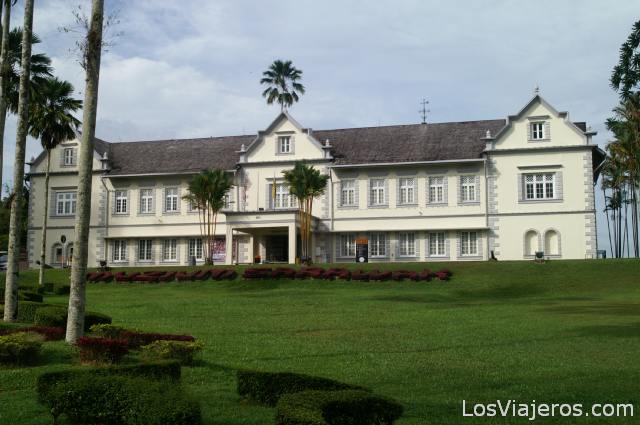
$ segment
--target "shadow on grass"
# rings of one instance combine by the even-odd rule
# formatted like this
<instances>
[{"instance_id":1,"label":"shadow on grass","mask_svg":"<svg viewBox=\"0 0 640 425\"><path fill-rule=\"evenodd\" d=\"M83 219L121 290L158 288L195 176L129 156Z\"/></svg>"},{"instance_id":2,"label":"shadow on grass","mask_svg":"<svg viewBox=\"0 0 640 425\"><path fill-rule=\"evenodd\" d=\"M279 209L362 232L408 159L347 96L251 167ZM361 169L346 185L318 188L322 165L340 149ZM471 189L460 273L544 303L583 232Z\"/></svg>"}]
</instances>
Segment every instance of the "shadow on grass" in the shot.
<instances>
[{"instance_id":1,"label":"shadow on grass","mask_svg":"<svg viewBox=\"0 0 640 425\"><path fill-rule=\"evenodd\" d=\"M561 314L578 314L609 315L632 316L640 316L640 304L634 303L618 303L614 304L603 304L581 305L566 305L566 304L545 308L544 311Z\"/></svg>"},{"instance_id":2,"label":"shadow on grass","mask_svg":"<svg viewBox=\"0 0 640 425\"><path fill-rule=\"evenodd\" d=\"M576 328L576 332L581 336L611 337L626 338L640 338L640 323L635 323L633 324L609 325L602 325L588 326Z\"/></svg>"}]
</instances>

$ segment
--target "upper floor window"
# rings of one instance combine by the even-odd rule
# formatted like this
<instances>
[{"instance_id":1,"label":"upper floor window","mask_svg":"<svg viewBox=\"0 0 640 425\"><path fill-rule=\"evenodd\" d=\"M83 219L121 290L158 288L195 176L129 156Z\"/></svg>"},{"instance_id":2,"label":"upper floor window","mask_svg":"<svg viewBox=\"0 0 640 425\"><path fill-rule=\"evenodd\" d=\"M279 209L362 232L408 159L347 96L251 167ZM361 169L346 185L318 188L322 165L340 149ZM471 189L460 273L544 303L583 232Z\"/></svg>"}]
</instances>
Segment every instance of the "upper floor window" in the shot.
<instances>
[{"instance_id":1,"label":"upper floor window","mask_svg":"<svg viewBox=\"0 0 640 425\"><path fill-rule=\"evenodd\" d=\"M442 257L446 256L445 237L445 232L434 232L429 234L429 248L428 253L430 257Z\"/></svg>"},{"instance_id":2,"label":"upper floor window","mask_svg":"<svg viewBox=\"0 0 640 425\"><path fill-rule=\"evenodd\" d=\"M445 203L444 194L444 178L446 177L440 176L434 177L429 177L428 181L429 183L429 203Z\"/></svg>"},{"instance_id":3,"label":"upper floor window","mask_svg":"<svg viewBox=\"0 0 640 425\"><path fill-rule=\"evenodd\" d=\"M525 194L525 199L529 200L544 199L554 199L555 191L554 173L542 173L538 174L524 174Z\"/></svg>"},{"instance_id":4,"label":"upper floor window","mask_svg":"<svg viewBox=\"0 0 640 425\"><path fill-rule=\"evenodd\" d=\"M407 257L411 255L411 257L416 255L415 244L415 233L411 232L402 232L399 234L399 238L398 242L399 246L398 252L399 256Z\"/></svg>"},{"instance_id":5,"label":"upper floor window","mask_svg":"<svg viewBox=\"0 0 640 425\"><path fill-rule=\"evenodd\" d=\"M127 240L113 240L113 253L112 257L114 262L123 262L127 261Z\"/></svg>"},{"instance_id":6,"label":"upper floor window","mask_svg":"<svg viewBox=\"0 0 640 425\"><path fill-rule=\"evenodd\" d=\"M177 239L167 239L163 241L163 261L177 261Z\"/></svg>"},{"instance_id":7,"label":"upper floor window","mask_svg":"<svg viewBox=\"0 0 640 425\"><path fill-rule=\"evenodd\" d=\"M188 252L189 258L195 257L197 261L198 260L202 260L204 258L203 251L203 243L202 239L189 239L188 248Z\"/></svg>"},{"instance_id":8,"label":"upper floor window","mask_svg":"<svg viewBox=\"0 0 640 425\"><path fill-rule=\"evenodd\" d=\"M461 176L460 178L461 202L473 202L477 201L476 196L476 176Z\"/></svg>"},{"instance_id":9,"label":"upper floor window","mask_svg":"<svg viewBox=\"0 0 640 425\"><path fill-rule=\"evenodd\" d=\"M283 154L288 154L293 152L293 150L291 136L279 136L278 139L278 153Z\"/></svg>"},{"instance_id":10,"label":"upper floor window","mask_svg":"<svg viewBox=\"0 0 640 425\"><path fill-rule=\"evenodd\" d=\"M171 188L165 188L165 212L179 212L179 197L178 188L175 187Z\"/></svg>"},{"instance_id":11,"label":"upper floor window","mask_svg":"<svg viewBox=\"0 0 640 425\"><path fill-rule=\"evenodd\" d=\"M144 214L153 213L153 189L140 189L140 213Z\"/></svg>"},{"instance_id":12,"label":"upper floor window","mask_svg":"<svg viewBox=\"0 0 640 425\"><path fill-rule=\"evenodd\" d=\"M355 257L356 251L355 237L354 234L340 234L340 240L339 251L340 257Z\"/></svg>"},{"instance_id":13,"label":"upper floor window","mask_svg":"<svg viewBox=\"0 0 640 425\"><path fill-rule=\"evenodd\" d=\"M138 256L138 261L152 261L152 239L139 239Z\"/></svg>"},{"instance_id":14,"label":"upper floor window","mask_svg":"<svg viewBox=\"0 0 640 425\"><path fill-rule=\"evenodd\" d=\"M545 135L545 122L541 121L537 122L534 122L530 123L531 129L531 140L542 140L546 138Z\"/></svg>"},{"instance_id":15,"label":"upper floor window","mask_svg":"<svg viewBox=\"0 0 640 425\"><path fill-rule=\"evenodd\" d=\"M372 257L387 257L387 237L386 233L371 233L369 239L369 255Z\"/></svg>"},{"instance_id":16,"label":"upper floor window","mask_svg":"<svg viewBox=\"0 0 640 425\"><path fill-rule=\"evenodd\" d=\"M67 166L71 166L75 165L75 148L64 148L63 151L63 165Z\"/></svg>"},{"instance_id":17,"label":"upper floor window","mask_svg":"<svg viewBox=\"0 0 640 425\"><path fill-rule=\"evenodd\" d=\"M356 192L356 180L342 180L341 183L340 204L343 206L353 206L357 205Z\"/></svg>"},{"instance_id":18,"label":"upper floor window","mask_svg":"<svg viewBox=\"0 0 640 425\"><path fill-rule=\"evenodd\" d=\"M370 179L370 205L374 206L379 205L386 205L386 188L385 190L386 183L385 179Z\"/></svg>"},{"instance_id":19,"label":"upper floor window","mask_svg":"<svg viewBox=\"0 0 640 425\"><path fill-rule=\"evenodd\" d=\"M274 204L274 208L278 209L297 208L297 199L290 193L289 186L284 183L276 184L275 191Z\"/></svg>"},{"instance_id":20,"label":"upper floor window","mask_svg":"<svg viewBox=\"0 0 640 425\"><path fill-rule=\"evenodd\" d=\"M128 195L126 190L115 190L115 214L126 214L128 211Z\"/></svg>"},{"instance_id":21,"label":"upper floor window","mask_svg":"<svg viewBox=\"0 0 640 425\"><path fill-rule=\"evenodd\" d=\"M76 206L77 192L56 192L56 215L63 216L67 216L74 215L76 211Z\"/></svg>"},{"instance_id":22,"label":"upper floor window","mask_svg":"<svg viewBox=\"0 0 640 425\"><path fill-rule=\"evenodd\" d=\"M416 182L414 178L399 178L399 204L415 204L415 184Z\"/></svg>"},{"instance_id":23,"label":"upper floor window","mask_svg":"<svg viewBox=\"0 0 640 425\"><path fill-rule=\"evenodd\" d=\"M461 244L461 255L478 255L478 247L477 232L461 232L460 236L461 238L460 242Z\"/></svg>"}]
</instances>

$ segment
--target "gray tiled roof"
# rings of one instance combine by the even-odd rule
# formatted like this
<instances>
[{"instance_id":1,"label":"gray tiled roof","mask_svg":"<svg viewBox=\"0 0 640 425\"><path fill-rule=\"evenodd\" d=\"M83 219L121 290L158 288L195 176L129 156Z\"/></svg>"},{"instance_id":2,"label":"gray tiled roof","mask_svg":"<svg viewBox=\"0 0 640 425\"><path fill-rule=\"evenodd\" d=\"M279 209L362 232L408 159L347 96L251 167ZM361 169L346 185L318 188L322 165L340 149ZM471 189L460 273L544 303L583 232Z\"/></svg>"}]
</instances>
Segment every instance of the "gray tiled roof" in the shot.
<instances>
[{"instance_id":1,"label":"gray tiled roof","mask_svg":"<svg viewBox=\"0 0 640 425\"><path fill-rule=\"evenodd\" d=\"M322 143L329 139L336 165L384 162L400 162L468 159L480 158L485 147L485 142L481 140L489 130L494 136L505 124L505 119L462 122L405 125L325 130L313 130L312 135ZM112 169L111 174L132 174L190 172L214 167L224 169L233 169L239 159L237 152L242 144L248 146L256 137L252 135L238 136L172 140L109 143L108 148ZM100 144L101 150L106 148Z\"/></svg>"}]
</instances>

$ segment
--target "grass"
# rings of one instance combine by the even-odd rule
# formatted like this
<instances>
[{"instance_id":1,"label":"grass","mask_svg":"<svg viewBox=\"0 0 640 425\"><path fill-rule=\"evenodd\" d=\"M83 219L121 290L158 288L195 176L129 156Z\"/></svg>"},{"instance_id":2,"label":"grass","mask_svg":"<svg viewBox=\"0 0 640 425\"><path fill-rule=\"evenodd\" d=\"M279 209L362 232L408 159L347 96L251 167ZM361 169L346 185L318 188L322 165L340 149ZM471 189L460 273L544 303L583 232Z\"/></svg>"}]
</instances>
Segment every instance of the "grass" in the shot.
<instances>
[{"instance_id":1,"label":"grass","mask_svg":"<svg viewBox=\"0 0 640 425\"><path fill-rule=\"evenodd\" d=\"M523 418L462 418L462 399L469 404L499 400L523 402L576 403L634 403L636 416L640 414L640 362L640 262L635 260L604 260L596 261L555 261L540 265L529 262L469 263L442 264L454 271L453 281L424 283L407 282L359 283L312 281L210 282L157 284L93 284L87 289L88 309L112 315L115 324L159 332L191 334L206 344L201 365L182 369L185 388L202 402L205 424L273 424L274 410L242 402L235 393L234 371L238 368L256 368L273 371L294 371L327 377L372 388L376 392L403 402L407 411L398 424L508 424L531 423ZM0 424L51 424L51 416L36 402L35 379L44 371L68 366L73 360L72 350L62 342L48 343L40 364L29 368L0 368ZM638 422L632 418L584 418L540 419L540 423L629 424ZM67 282L66 271L48 271L49 281ZM37 272L30 272L21 275L21 284L35 283ZM45 302L66 303L66 297L48 296ZM392 265L388 268L424 268L424 264Z\"/></svg>"}]
</instances>

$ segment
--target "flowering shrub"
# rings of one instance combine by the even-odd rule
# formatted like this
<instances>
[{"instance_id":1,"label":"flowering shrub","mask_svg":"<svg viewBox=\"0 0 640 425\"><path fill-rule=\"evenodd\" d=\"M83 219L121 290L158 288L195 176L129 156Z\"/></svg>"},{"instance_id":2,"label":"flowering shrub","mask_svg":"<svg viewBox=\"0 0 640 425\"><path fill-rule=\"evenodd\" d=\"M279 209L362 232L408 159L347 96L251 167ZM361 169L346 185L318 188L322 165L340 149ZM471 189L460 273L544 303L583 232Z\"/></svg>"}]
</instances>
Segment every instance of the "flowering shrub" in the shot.
<instances>
[{"instance_id":1,"label":"flowering shrub","mask_svg":"<svg viewBox=\"0 0 640 425\"><path fill-rule=\"evenodd\" d=\"M176 360L185 365L190 365L194 362L196 355L200 353L205 345L200 342L190 341L158 340L142 347L142 356L148 360Z\"/></svg>"},{"instance_id":2,"label":"flowering shrub","mask_svg":"<svg viewBox=\"0 0 640 425\"><path fill-rule=\"evenodd\" d=\"M17 364L23 364L33 360L39 354L44 338L40 335L35 333L19 332L0 336L0 363Z\"/></svg>"},{"instance_id":3,"label":"flowering shrub","mask_svg":"<svg viewBox=\"0 0 640 425\"><path fill-rule=\"evenodd\" d=\"M49 341L60 340L64 338L65 334L65 329L60 327L33 326L32 326L28 327L17 328L7 329L0 329L0 336L5 335L28 332L32 333L36 333L44 337L44 341Z\"/></svg>"},{"instance_id":4,"label":"flowering shrub","mask_svg":"<svg viewBox=\"0 0 640 425\"><path fill-rule=\"evenodd\" d=\"M83 363L116 363L121 360L122 357L127 354L129 350L127 341L115 339L103 338L83 337L78 340L76 344L79 349L80 361Z\"/></svg>"}]
</instances>

